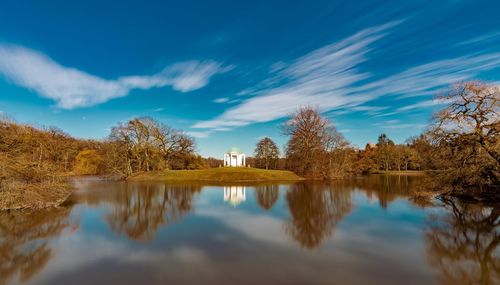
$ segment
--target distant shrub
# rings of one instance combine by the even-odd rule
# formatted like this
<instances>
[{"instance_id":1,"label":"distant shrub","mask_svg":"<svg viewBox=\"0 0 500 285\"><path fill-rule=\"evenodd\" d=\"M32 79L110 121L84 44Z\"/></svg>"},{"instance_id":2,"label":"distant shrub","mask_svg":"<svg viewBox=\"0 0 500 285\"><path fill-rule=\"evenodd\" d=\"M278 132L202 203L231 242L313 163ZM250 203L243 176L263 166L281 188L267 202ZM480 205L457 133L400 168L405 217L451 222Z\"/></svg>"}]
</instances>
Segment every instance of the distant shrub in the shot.
<instances>
[{"instance_id":1,"label":"distant shrub","mask_svg":"<svg viewBox=\"0 0 500 285\"><path fill-rule=\"evenodd\" d=\"M79 152L75 159L75 167L74 169L77 174L82 175L94 175L99 173L99 169L102 162L102 158L97 151L88 149Z\"/></svg>"}]
</instances>

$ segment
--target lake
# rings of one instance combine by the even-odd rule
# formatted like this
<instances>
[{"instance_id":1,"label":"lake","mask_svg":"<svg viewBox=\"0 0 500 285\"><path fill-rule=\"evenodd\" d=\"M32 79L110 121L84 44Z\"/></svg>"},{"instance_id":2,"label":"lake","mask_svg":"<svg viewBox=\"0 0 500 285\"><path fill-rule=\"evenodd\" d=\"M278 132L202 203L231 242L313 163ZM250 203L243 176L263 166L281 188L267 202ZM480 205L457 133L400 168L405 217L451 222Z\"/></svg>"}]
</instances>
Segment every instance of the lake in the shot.
<instances>
[{"instance_id":1,"label":"lake","mask_svg":"<svg viewBox=\"0 0 500 285\"><path fill-rule=\"evenodd\" d=\"M449 200L413 201L410 194L413 188L426 183L420 176L376 176L325 183L209 185L198 184L140 183L105 181L90 178L75 180L76 191L64 207L36 212L0 212L0 284L282 284L500 284L500 208Z\"/></svg>"}]
</instances>

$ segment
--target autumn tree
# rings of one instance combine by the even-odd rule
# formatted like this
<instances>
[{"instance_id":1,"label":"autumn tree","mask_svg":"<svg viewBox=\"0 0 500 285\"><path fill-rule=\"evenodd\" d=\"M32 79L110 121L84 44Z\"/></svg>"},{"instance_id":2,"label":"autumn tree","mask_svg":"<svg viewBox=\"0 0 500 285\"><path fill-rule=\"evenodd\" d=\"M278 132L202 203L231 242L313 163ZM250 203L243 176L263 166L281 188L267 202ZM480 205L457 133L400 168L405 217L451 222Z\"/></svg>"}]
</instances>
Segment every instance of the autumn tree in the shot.
<instances>
[{"instance_id":1,"label":"autumn tree","mask_svg":"<svg viewBox=\"0 0 500 285\"><path fill-rule=\"evenodd\" d=\"M376 146L374 144L368 143L363 150L359 150L355 159L353 167L353 171L358 174L367 174L373 171L374 170L378 169L377 165L374 159L374 154L376 150Z\"/></svg>"},{"instance_id":2,"label":"autumn tree","mask_svg":"<svg viewBox=\"0 0 500 285\"><path fill-rule=\"evenodd\" d=\"M223 164L223 160L212 157L209 157L204 159L205 161L205 165L209 168L214 168L221 167Z\"/></svg>"},{"instance_id":3,"label":"autumn tree","mask_svg":"<svg viewBox=\"0 0 500 285\"><path fill-rule=\"evenodd\" d=\"M343 172L333 168L335 167L344 167L346 162L342 159L350 159L351 156L338 155L338 152L346 151L349 145L348 143L336 129L330 120L322 117L318 110L311 107L303 107L293 114L291 118L283 126L283 133L291 137L286 146L286 155L288 163L288 167L293 171L300 175L317 178L332 178L332 173Z\"/></svg>"},{"instance_id":4,"label":"autumn tree","mask_svg":"<svg viewBox=\"0 0 500 285\"><path fill-rule=\"evenodd\" d=\"M437 163L435 155L435 148L432 144L432 140L427 132L417 136L409 137L406 142L409 147L414 153L414 158L412 163L413 169L426 170L433 170L438 169Z\"/></svg>"},{"instance_id":5,"label":"autumn tree","mask_svg":"<svg viewBox=\"0 0 500 285\"><path fill-rule=\"evenodd\" d=\"M500 127L500 90L498 86L475 81L456 84L447 92L437 96L437 100L446 103L446 107L434 115L434 124L432 130L433 144L438 148L440 153L445 153L449 155L447 168L450 169L448 179L454 186L495 185L500 185L500 141L499 137Z\"/></svg>"},{"instance_id":6,"label":"autumn tree","mask_svg":"<svg viewBox=\"0 0 500 285\"><path fill-rule=\"evenodd\" d=\"M324 177L329 178L342 178L353 173L354 163L356 157L356 153L354 149L350 147L350 143L346 140L342 134L331 124L327 129L325 141L325 153L322 157L323 163L322 162L323 168L322 172Z\"/></svg>"},{"instance_id":7,"label":"autumn tree","mask_svg":"<svg viewBox=\"0 0 500 285\"><path fill-rule=\"evenodd\" d=\"M181 132L150 118L136 118L131 120L126 123L121 123L112 129L110 137L110 142L114 143L126 158L125 160L120 160L119 165L115 168L125 172L127 176L137 171L144 171L168 169L180 169L199 168L203 163L199 157L195 153L195 141L190 137Z\"/></svg>"},{"instance_id":8,"label":"autumn tree","mask_svg":"<svg viewBox=\"0 0 500 285\"><path fill-rule=\"evenodd\" d=\"M257 165L256 166L261 168L270 169L270 168L275 169L276 167L276 163L279 157L280 153L279 148L273 140L268 137L265 137L259 141L256 146L254 153Z\"/></svg>"},{"instance_id":9,"label":"autumn tree","mask_svg":"<svg viewBox=\"0 0 500 285\"><path fill-rule=\"evenodd\" d=\"M386 171L390 170L391 165L391 161L393 160L394 151L395 149L395 145L393 141L388 138L386 134L381 134L378 138L376 154L377 161L379 165L380 169L382 169Z\"/></svg>"},{"instance_id":10,"label":"autumn tree","mask_svg":"<svg viewBox=\"0 0 500 285\"><path fill-rule=\"evenodd\" d=\"M77 174L84 175L93 175L98 174L100 165L102 161L102 157L98 153L96 150L91 150L87 149L79 152L75 159L75 169L74 169Z\"/></svg>"}]
</instances>

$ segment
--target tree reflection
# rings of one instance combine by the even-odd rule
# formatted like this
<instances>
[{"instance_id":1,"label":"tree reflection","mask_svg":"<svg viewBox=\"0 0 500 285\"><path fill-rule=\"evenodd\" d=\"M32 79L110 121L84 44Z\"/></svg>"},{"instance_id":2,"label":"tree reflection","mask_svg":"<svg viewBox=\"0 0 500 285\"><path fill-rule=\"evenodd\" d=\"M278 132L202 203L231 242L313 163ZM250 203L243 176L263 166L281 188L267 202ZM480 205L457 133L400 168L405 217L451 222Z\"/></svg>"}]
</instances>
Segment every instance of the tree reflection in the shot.
<instances>
[{"instance_id":1,"label":"tree reflection","mask_svg":"<svg viewBox=\"0 0 500 285\"><path fill-rule=\"evenodd\" d=\"M262 186L257 186L255 191L256 195L256 199L261 208L265 210L270 210L274 205L277 201L279 196L279 185L266 185Z\"/></svg>"},{"instance_id":2,"label":"tree reflection","mask_svg":"<svg viewBox=\"0 0 500 285\"><path fill-rule=\"evenodd\" d=\"M130 239L141 241L148 241L153 239L160 226L172 223L179 220L192 209L193 198L195 194L201 191L201 187L195 186L165 185L161 184L157 185L137 185L133 184L120 191L116 191L112 202L113 208L107 219L113 232L126 234Z\"/></svg>"},{"instance_id":3,"label":"tree reflection","mask_svg":"<svg viewBox=\"0 0 500 285\"><path fill-rule=\"evenodd\" d=\"M0 284L7 284L18 275L19 280L23 282L27 281L43 269L54 255L53 251L49 244L49 240L61 234L64 229L68 228L71 224L69 217L70 208L63 207L59 208L36 211L22 211L4 212L0 213Z\"/></svg>"},{"instance_id":4,"label":"tree reflection","mask_svg":"<svg viewBox=\"0 0 500 285\"><path fill-rule=\"evenodd\" d=\"M499 247L500 239L500 208L487 207L444 199L444 207L448 210L446 214L432 215L430 225L425 234L429 259L430 263L439 270L439 278L442 284L500 284L500 251Z\"/></svg>"},{"instance_id":5,"label":"tree reflection","mask_svg":"<svg viewBox=\"0 0 500 285\"><path fill-rule=\"evenodd\" d=\"M345 191L346 189L336 187L333 185L326 185L302 183L293 185L286 195L286 199L289 207L291 217L291 221L287 224L286 229L290 236L302 246L309 249L317 248L325 238L331 235L334 228L346 214L350 212L352 204L350 191Z\"/></svg>"},{"instance_id":6,"label":"tree reflection","mask_svg":"<svg viewBox=\"0 0 500 285\"><path fill-rule=\"evenodd\" d=\"M385 209L389 206L389 204L399 198L406 198L413 193L413 191L418 185L422 177L407 175L372 175L365 178L357 180L353 180L356 185L353 185L361 188L365 191L368 198L376 196L381 207Z\"/></svg>"}]
</instances>

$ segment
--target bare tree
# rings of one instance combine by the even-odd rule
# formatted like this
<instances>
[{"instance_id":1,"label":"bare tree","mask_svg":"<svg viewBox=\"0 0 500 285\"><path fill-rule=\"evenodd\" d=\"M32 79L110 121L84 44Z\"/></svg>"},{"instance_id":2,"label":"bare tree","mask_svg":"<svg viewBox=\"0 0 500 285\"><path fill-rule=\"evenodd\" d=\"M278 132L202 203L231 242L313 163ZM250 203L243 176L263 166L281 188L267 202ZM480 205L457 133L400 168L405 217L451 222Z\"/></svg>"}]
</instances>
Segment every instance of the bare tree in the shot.
<instances>
[{"instance_id":1,"label":"bare tree","mask_svg":"<svg viewBox=\"0 0 500 285\"><path fill-rule=\"evenodd\" d=\"M443 139L452 139L460 136L470 137L472 142L479 145L485 151L500 165L500 142L499 138L500 126L500 86L486 84L478 81L471 81L457 84L447 93L436 98L450 104L434 116L436 123L435 130L443 135Z\"/></svg>"},{"instance_id":2,"label":"bare tree","mask_svg":"<svg viewBox=\"0 0 500 285\"><path fill-rule=\"evenodd\" d=\"M297 174L312 178L339 178L348 175L352 168L351 162L355 157L355 153L343 136L336 129L332 122L328 119L322 117L319 111L311 107L305 107L298 110L283 127L284 133L290 136L289 140L286 147L286 154L288 167Z\"/></svg>"},{"instance_id":3,"label":"bare tree","mask_svg":"<svg viewBox=\"0 0 500 285\"><path fill-rule=\"evenodd\" d=\"M331 125L330 121L321 117L320 112L311 107L303 107L293 114L290 120L283 125L283 133L290 137L286 147L286 155L289 163L289 167L299 175L314 176L321 172L320 165L321 157L325 152L325 146L328 140L328 129Z\"/></svg>"},{"instance_id":4,"label":"bare tree","mask_svg":"<svg viewBox=\"0 0 500 285\"><path fill-rule=\"evenodd\" d=\"M276 168L276 163L279 157L280 153L278 147L274 141L268 137L265 137L259 141L256 146L254 153L257 164L257 166L267 169L272 168Z\"/></svg>"},{"instance_id":5,"label":"bare tree","mask_svg":"<svg viewBox=\"0 0 500 285\"><path fill-rule=\"evenodd\" d=\"M447 157L444 161L444 166L449 169L447 178L453 186L500 185L500 141L499 137L500 127L500 88L495 85L491 85L476 81L455 84L448 93L436 97L449 105L433 116L435 122L431 133L434 145L438 148L438 156L445 153Z\"/></svg>"},{"instance_id":6,"label":"bare tree","mask_svg":"<svg viewBox=\"0 0 500 285\"><path fill-rule=\"evenodd\" d=\"M193 139L179 131L174 129L151 118L146 117L131 120L125 124L120 124L116 127L112 129L110 139L126 148L127 158L127 175L129 175L134 171L140 171L161 170L167 168L185 169L189 166L191 161L198 158L195 154L195 143Z\"/></svg>"}]
</instances>

